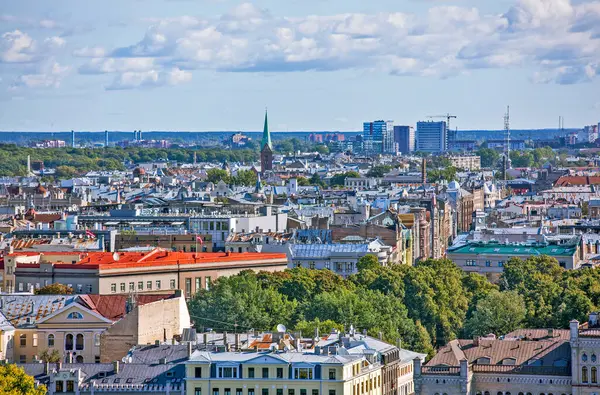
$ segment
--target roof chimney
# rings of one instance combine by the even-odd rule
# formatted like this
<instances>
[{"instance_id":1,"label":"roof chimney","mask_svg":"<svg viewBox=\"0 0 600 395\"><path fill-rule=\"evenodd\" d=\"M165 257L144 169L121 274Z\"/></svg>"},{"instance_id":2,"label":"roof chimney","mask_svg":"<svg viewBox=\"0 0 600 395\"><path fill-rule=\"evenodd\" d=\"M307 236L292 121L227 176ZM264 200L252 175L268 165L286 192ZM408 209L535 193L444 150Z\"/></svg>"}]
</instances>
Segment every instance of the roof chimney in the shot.
<instances>
[{"instance_id":1,"label":"roof chimney","mask_svg":"<svg viewBox=\"0 0 600 395\"><path fill-rule=\"evenodd\" d=\"M120 362L118 361L114 361L113 364L113 368L114 374L119 374L120 372Z\"/></svg>"},{"instance_id":2,"label":"roof chimney","mask_svg":"<svg viewBox=\"0 0 600 395\"><path fill-rule=\"evenodd\" d=\"M479 347L480 343L480 338L479 336L475 336L473 339L473 346L475 347Z\"/></svg>"},{"instance_id":3,"label":"roof chimney","mask_svg":"<svg viewBox=\"0 0 600 395\"><path fill-rule=\"evenodd\" d=\"M187 353L188 359L190 358L193 352L193 347L192 342L188 342L187 345Z\"/></svg>"}]
</instances>

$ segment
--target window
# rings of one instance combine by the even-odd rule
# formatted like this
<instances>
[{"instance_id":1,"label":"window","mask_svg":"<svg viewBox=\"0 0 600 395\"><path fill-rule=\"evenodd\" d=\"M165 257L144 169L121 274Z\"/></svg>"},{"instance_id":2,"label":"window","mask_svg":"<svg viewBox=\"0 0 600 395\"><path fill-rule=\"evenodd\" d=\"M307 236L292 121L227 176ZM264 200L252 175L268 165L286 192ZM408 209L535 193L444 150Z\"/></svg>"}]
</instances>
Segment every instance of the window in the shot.
<instances>
[{"instance_id":1,"label":"window","mask_svg":"<svg viewBox=\"0 0 600 395\"><path fill-rule=\"evenodd\" d=\"M306 389L300 389L300 395L307 395L307 393Z\"/></svg>"},{"instance_id":2,"label":"window","mask_svg":"<svg viewBox=\"0 0 600 395\"><path fill-rule=\"evenodd\" d=\"M269 369L267 368L262 368L262 378L269 378Z\"/></svg>"},{"instance_id":3,"label":"window","mask_svg":"<svg viewBox=\"0 0 600 395\"><path fill-rule=\"evenodd\" d=\"M81 284L77 284L77 293L82 293L83 291L83 285Z\"/></svg>"},{"instance_id":4,"label":"window","mask_svg":"<svg viewBox=\"0 0 600 395\"><path fill-rule=\"evenodd\" d=\"M255 392L254 389L248 389L248 395L254 395Z\"/></svg>"},{"instance_id":5,"label":"window","mask_svg":"<svg viewBox=\"0 0 600 395\"><path fill-rule=\"evenodd\" d=\"M592 367L591 370L591 383L597 383L597 369L596 367Z\"/></svg>"},{"instance_id":6,"label":"window","mask_svg":"<svg viewBox=\"0 0 600 395\"><path fill-rule=\"evenodd\" d=\"M100 362L100 356L98 355L97 354L94 358L94 363L99 364Z\"/></svg>"},{"instance_id":7,"label":"window","mask_svg":"<svg viewBox=\"0 0 600 395\"><path fill-rule=\"evenodd\" d=\"M161 280L156 280L156 289L159 290L161 289Z\"/></svg>"},{"instance_id":8,"label":"window","mask_svg":"<svg viewBox=\"0 0 600 395\"><path fill-rule=\"evenodd\" d=\"M330 270L331 268L331 262L327 261L325 263L325 268Z\"/></svg>"},{"instance_id":9,"label":"window","mask_svg":"<svg viewBox=\"0 0 600 395\"><path fill-rule=\"evenodd\" d=\"M476 266L476 260L466 260L466 266Z\"/></svg>"},{"instance_id":10,"label":"window","mask_svg":"<svg viewBox=\"0 0 600 395\"><path fill-rule=\"evenodd\" d=\"M293 389L289 389L288 391L288 395L293 395L295 394L295 390Z\"/></svg>"},{"instance_id":11,"label":"window","mask_svg":"<svg viewBox=\"0 0 600 395\"><path fill-rule=\"evenodd\" d=\"M66 381L66 392L74 392L74 382L73 380L70 380Z\"/></svg>"},{"instance_id":12,"label":"window","mask_svg":"<svg viewBox=\"0 0 600 395\"><path fill-rule=\"evenodd\" d=\"M27 362L26 357L26 355L20 355L19 360L19 362L23 364Z\"/></svg>"},{"instance_id":13,"label":"window","mask_svg":"<svg viewBox=\"0 0 600 395\"><path fill-rule=\"evenodd\" d=\"M243 389L241 388L237 388L236 391L236 395L243 395Z\"/></svg>"},{"instance_id":14,"label":"window","mask_svg":"<svg viewBox=\"0 0 600 395\"><path fill-rule=\"evenodd\" d=\"M336 390L331 390L330 388L329 393L329 395L336 395Z\"/></svg>"},{"instance_id":15,"label":"window","mask_svg":"<svg viewBox=\"0 0 600 395\"><path fill-rule=\"evenodd\" d=\"M591 357L591 362L595 363L597 359L596 354L592 354Z\"/></svg>"},{"instance_id":16,"label":"window","mask_svg":"<svg viewBox=\"0 0 600 395\"><path fill-rule=\"evenodd\" d=\"M186 278L185 281L185 296L189 298L190 296L191 298L191 287L192 285L191 280L192 282L191 278ZM173 288L174 284L174 280L173 279L171 285Z\"/></svg>"},{"instance_id":17,"label":"window","mask_svg":"<svg viewBox=\"0 0 600 395\"><path fill-rule=\"evenodd\" d=\"M120 292L125 292L126 290L126 288L125 283L120 283Z\"/></svg>"},{"instance_id":18,"label":"window","mask_svg":"<svg viewBox=\"0 0 600 395\"><path fill-rule=\"evenodd\" d=\"M284 378L283 377L283 368L277 368L276 371L276 377L280 379Z\"/></svg>"},{"instance_id":19,"label":"window","mask_svg":"<svg viewBox=\"0 0 600 395\"><path fill-rule=\"evenodd\" d=\"M195 371L195 376L193 377L197 378L201 378L202 376L202 368L200 367L195 367L194 373Z\"/></svg>"},{"instance_id":20,"label":"window","mask_svg":"<svg viewBox=\"0 0 600 395\"><path fill-rule=\"evenodd\" d=\"M76 350L83 350L84 348L84 338L83 334L77 334L76 337Z\"/></svg>"},{"instance_id":21,"label":"window","mask_svg":"<svg viewBox=\"0 0 600 395\"><path fill-rule=\"evenodd\" d=\"M587 383L588 381L588 372L587 367L582 367L582 371L581 378L582 383Z\"/></svg>"},{"instance_id":22,"label":"window","mask_svg":"<svg viewBox=\"0 0 600 395\"><path fill-rule=\"evenodd\" d=\"M309 268L311 269L315 269L316 265L314 261L311 261L309 264Z\"/></svg>"},{"instance_id":23,"label":"window","mask_svg":"<svg viewBox=\"0 0 600 395\"><path fill-rule=\"evenodd\" d=\"M111 293L116 293L116 283L112 283L110 287L111 291Z\"/></svg>"},{"instance_id":24,"label":"window","mask_svg":"<svg viewBox=\"0 0 600 395\"><path fill-rule=\"evenodd\" d=\"M277 389L276 390L276 395L283 395L283 389L279 388Z\"/></svg>"},{"instance_id":25,"label":"window","mask_svg":"<svg viewBox=\"0 0 600 395\"><path fill-rule=\"evenodd\" d=\"M100 345L100 333L95 333L94 336L94 346L99 347Z\"/></svg>"},{"instance_id":26,"label":"window","mask_svg":"<svg viewBox=\"0 0 600 395\"><path fill-rule=\"evenodd\" d=\"M332 380L336 380L336 369L332 368L334 369L329 369L329 379Z\"/></svg>"},{"instance_id":27,"label":"window","mask_svg":"<svg viewBox=\"0 0 600 395\"><path fill-rule=\"evenodd\" d=\"M269 395L269 389L267 388L263 388L262 391L262 395Z\"/></svg>"},{"instance_id":28,"label":"window","mask_svg":"<svg viewBox=\"0 0 600 395\"><path fill-rule=\"evenodd\" d=\"M79 355L78 355L75 360L76 363L83 363L84 361L84 360L83 356Z\"/></svg>"},{"instance_id":29,"label":"window","mask_svg":"<svg viewBox=\"0 0 600 395\"><path fill-rule=\"evenodd\" d=\"M67 319L72 320L79 320L83 319L83 315L81 313L77 312L72 312L68 314Z\"/></svg>"},{"instance_id":30,"label":"window","mask_svg":"<svg viewBox=\"0 0 600 395\"><path fill-rule=\"evenodd\" d=\"M170 282L170 289L175 289L176 287L176 281L175 279L171 279Z\"/></svg>"},{"instance_id":31,"label":"window","mask_svg":"<svg viewBox=\"0 0 600 395\"><path fill-rule=\"evenodd\" d=\"M38 345L38 334L36 333L35 332L32 336L32 343L33 347L37 347Z\"/></svg>"},{"instance_id":32,"label":"window","mask_svg":"<svg viewBox=\"0 0 600 395\"><path fill-rule=\"evenodd\" d=\"M194 395L202 395L201 387L195 387L194 391Z\"/></svg>"},{"instance_id":33,"label":"window","mask_svg":"<svg viewBox=\"0 0 600 395\"><path fill-rule=\"evenodd\" d=\"M147 290L152 290L152 281L148 281L147 280L146 285Z\"/></svg>"},{"instance_id":34,"label":"window","mask_svg":"<svg viewBox=\"0 0 600 395\"><path fill-rule=\"evenodd\" d=\"M488 267L492 266L491 265L491 261L489 260L488 260L485 262L485 266Z\"/></svg>"},{"instance_id":35,"label":"window","mask_svg":"<svg viewBox=\"0 0 600 395\"><path fill-rule=\"evenodd\" d=\"M248 377L251 378L255 378L255 369L253 367L249 367L251 368L248 368Z\"/></svg>"},{"instance_id":36,"label":"window","mask_svg":"<svg viewBox=\"0 0 600 395\"><path fill-rule=\"evenodd\" d=\"M582 356L582 358L581 358L583 362L587 362L588 358L587 354L585 352Z\"/></svg>"},{"instance_id":37,"label":"window","mask_svg":"<svg viewBox=\"0 0 600 395\"><path fill-rule=\"evenodd\" d=\"M498 263L498 267L503 267L504 265L504 261L499 261Z\"/></svg>"},{"instance_id":38,"label":"window","mask_svg":"<svg viewBox=\"0 0 600 395\"><path fill-rule=\"evenodd\" d=\"M231 395L231 389L229 388L225 388L224 391L224 395Z\"/></svg>"},{"instance_id":39,"label":"window","mask_svg":"<svg viewBox=\"0 0 600 395\"><path fill-rule=\"evenodd\" d=\"M294 379L312 379L313 377L313 369L309 368L295 368L294 371Z\"/></svg>"},{"instance_id":40,"label":"window","mask_svg":"<svg viewBox=\"0 0 600 395\"><path fill-rule=\"evenodd\" d=\"M197 291L201 290L202 285L201 284L201 277L196 277L195 280L195 292L199 292Z\"/></svg>"},{"instance_id":41,"label":"window","mask_svg":"<svg viewBox=\"0 0 600 395\"><path fill-rule=\"evenodd\" d=\"M143 288L143 284L144 286L143 281L139 281L138 284L138 291L142 291L144 287Z\"/></svg>"},{"instance_id":42,"label":"window","mask_svg":"<svg viewBox=\"0 0 600 395\"><path fill-rule=\"evenodd\" d=\"M218 377L221 378L237 378L237 367L219 367L218 370Z\"/></svg>"},{"instance_id":43,"label":"window","mask_svg":"<svg viewBox=\"0 0 600 395\"><path fill-rule=\"evenodd\" d=\"M213 388L213 395L219 395L219 389L217 388Z\"/></svg>"},{"instance_id":44,"label":"window","mask_svg":"<svg viewBox=\"0 0 600 395\"><path fill-rule=\"evenodd\" d=\"M54 383L56 383L56 392L64 392L64 382L62 380L58 380Z\"/></svg>"},{"instance_id":45,"label":"window","mask_svg":"<svg viewBox=\"0 0 600 395\"><path fill-rule=\"evenodd\" d=\"M55 336L53 334L49 334L47 340L47 345L50 349L50 347L54 347L55 340Z\"/></svg>"},{"instance_id":46,"label":"window","mask_svg":"<svg viewBox=\"0 0 600 395\"><path fill-rule=\"evenodd\" d=\"M313 389L312 391L312 395L319 395L319 393L318 389Z\"/></svg>"},{"instance_id":47,"label":"window","mask_svg":"<svg viewBox=\"0 0 600 395\"><path fill-rule=\"evenodd\" d=\"M129 282L129 291L131 292L135 291L135 283L133 282Z\"/></svg>"},{"instance_id":48,"label":"window","mask_svg":"<svg viewBox=\"0 0 600 395\"><path fill-rule=\"evenodd\" d=\"M89 295L90 294L93 292L92 285L88 284L86 286L86 291Z\"/></svg>"},{"instance_id":49,"label":"window","mask_svg":"<svg viewBox=\"0 0 600 395\"><path fill-rule=\"evenodd\" d=\"M22 334L19 336L20 342L20 346L22 347L26 347L27 340L26 339L26 334Z\"/></svg>"},{"instance_id":50,"label":"window","mask_svg":"<svg viewBox=\"0 0 600 395\"><path fill-rule=\"evenodd\" d=\"M74 336L71 334L67 334L65 338L65 350L73 350L74 344Z\"/></svg>"},{"instance_id":51,"label":"window","mask_svg":"<svg viewBox=\"0 0 600 395\"><path fill-rule=\"evenodd\" d=\"M212 277L209 276L205 277L205 289L208 290L210 289L211 282L211 278Z\"/></svg>"}]
</instances>

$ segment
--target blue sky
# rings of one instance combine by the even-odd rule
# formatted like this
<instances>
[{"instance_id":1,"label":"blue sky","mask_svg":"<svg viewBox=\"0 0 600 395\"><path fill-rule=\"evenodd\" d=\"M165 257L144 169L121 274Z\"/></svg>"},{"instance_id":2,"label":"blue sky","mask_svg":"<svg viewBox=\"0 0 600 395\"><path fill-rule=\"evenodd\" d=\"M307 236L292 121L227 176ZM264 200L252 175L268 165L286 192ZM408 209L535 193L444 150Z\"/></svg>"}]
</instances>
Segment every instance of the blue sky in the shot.
<instances>
[{"instance_id":1,"label":"blue sky","mask_svg":"<svg viewBox=\"0 0 600 395\"><path fill-rule=\"evenodd\" d=\"M502 129L506 104L511 105L511 123L514 128L556 127L560 114L569 128L600 122L600 2L567 0L268 0L245 2L224 0L23 0L2 2L0 9L0 130L39 131L82 130L261 130L264 107L268 107L273 130L359 130L364 120L391 119L398 124L413 124L429 116L450 112L458 116L453 125L463 129Z\"/></svg>"}]
</instances>

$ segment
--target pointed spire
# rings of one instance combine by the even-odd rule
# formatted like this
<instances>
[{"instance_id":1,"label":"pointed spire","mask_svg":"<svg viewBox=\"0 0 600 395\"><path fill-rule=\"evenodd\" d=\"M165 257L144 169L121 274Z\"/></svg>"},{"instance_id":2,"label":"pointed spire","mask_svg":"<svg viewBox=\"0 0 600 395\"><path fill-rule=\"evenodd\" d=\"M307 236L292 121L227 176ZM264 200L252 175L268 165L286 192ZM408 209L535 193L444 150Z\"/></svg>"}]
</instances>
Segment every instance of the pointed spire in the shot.
<instances>
[{"instance_id":1,"label":"pointed spire","mask_svg":"<svg viewBox=\"0 0 600 395\"><path fill-rule=\"evenodd\" d=\"M268 116L267 109L265 109L265 113L264 124L263 134L261 144L261 149L263 149L267 144L271 150L272 149L272 145L271 138L268 125Z\"/></svg>"}]
</instances>

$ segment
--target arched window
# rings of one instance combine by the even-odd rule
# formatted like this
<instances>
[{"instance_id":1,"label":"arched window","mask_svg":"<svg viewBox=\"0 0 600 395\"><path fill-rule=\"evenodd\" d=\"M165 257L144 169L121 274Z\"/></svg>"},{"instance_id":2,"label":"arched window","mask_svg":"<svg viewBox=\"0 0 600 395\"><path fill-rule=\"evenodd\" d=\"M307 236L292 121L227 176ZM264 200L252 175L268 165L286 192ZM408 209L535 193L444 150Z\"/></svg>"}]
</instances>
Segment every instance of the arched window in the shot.
<instances>
[{"instance_id":1,"label":"arched window","mask_svg":"<svg viewBox=\"0 0 600 395\"><path fill-rule=\"evenodd\" d=\"M584 353L581 358L583 362L587 362L588 358L587 354L585 353Z\"/></svg>"},{"instance_id":2,"label":"arched window","mask_svg":"<svg viewBox=\"0 0 600 395\"><path fill-rule=\"evenodd\" d=\"M83 334L77 334L76 337L76 350L83 350L84 348L84 338Z\"/></svg>"},{"instance_id":3,"label":"arched window","mask_svg":"<svg viewBox=\"0 0 600 395\"><path fill-rule=\"evenodd\" d=\"M55 339L55 338L53 334L49 334L47 340L47 345L50 349L50 347L54 347Z\"/></svg>"},{"instance_id":4,"label":"arched window","mask_svg":"<svg viewBox=\"0 0 600 395\"><path fill-rule=\"evenodd\" d=\"M518 395L524 395L524 393L523 392L519 392Z\"/></svg>"},{"instance_id":5,"label":"arched window","mask_svg":"<svg viewBox=\"0 0 600 395\"><path fill-rule=\"evenodd\" d=\"M597 383L597 369L596 367L592 367L591 370L591 382L593 383Z\"/></svg>"},{"instance_id":6,"label":"arched window","mask_svg":"<svg viewBox=\"0 0 600 395\"><path fill-rule=\"evenodd\" d=\"M509 392L505 392L505 395L511 395L511 393Z\"/></svg>"},{"instance_id":7,"label":"arched window","mask_svg":"<svg viewBox=\"0 0 600 395\"><path fill-rule=\"evenodd\" d=\"M498 390L497 395L503 395L503 394L500 390L499 392Z\"/></svg>"},{"instance_id":8,"label":"arched window","mask_svg":"<svg viewBox=\"0 0 600 395\"><path fill-rule=\"evenodd\" d=\"M83 315L81 313L77 312L72 312L68 314L67 319L75 320L79 320L83 319Z\"/></svg>"},{"instance_id":9,"label":"arched window","mask_svg":"<svg viewBox=\"0 0 600 395\"><path fill-rule=\"evenodd\" d=\"M100 347L100 333L96 333L94 336L94 345L98 347L99 345Z\"/></svg>"},{"instance_id":10,"label":"arched window","mask_svg":"<svg viewBox=\"0 0 600 395\"><path fill-rule=\"evenodd\" d=\"M588 370L586 366L582 367L582 370L581 374L582 378L581 379L582 383L587 383L588 381Z\"/></svg>"},{"instance_id":11,"label":"arched window","mask_svg":"<svg viewBox=\"0 0 600 395\"><path fill-rule=\"evenodd\" d=\"M65 338L65 350L73 350L74 344L74 336L71 334L67 334Z\"/></svg>"},{"instance_id":12,"label":"arched window","mask_svg":"<svg viewBox=\"0 0 600 395\"><path fill-rule=\"evenodd\" d=\"M76 358L76 363L83 363L84 361L84 360L83 356L79 355Z\"/></svg>"},{"instance_id":13,"label":"arched window","mask_svg":"<svg viewBox=\"0 0 600 395\"><path fill-rule=\"evenodd\" d=\"M591 362L596 362L597 359L596 354L592 354L591 357Z\"/></svg>"},{"instance_id":14,"label":"arched window","mask_svg":"<svg viewBox=\"0 0 600 395\"><path fill-rule=\"evenodd\" d=\"M484 394L485 395L490 395L490 392L489 391L485 391Z\"/></svg>"}]
</instances>

